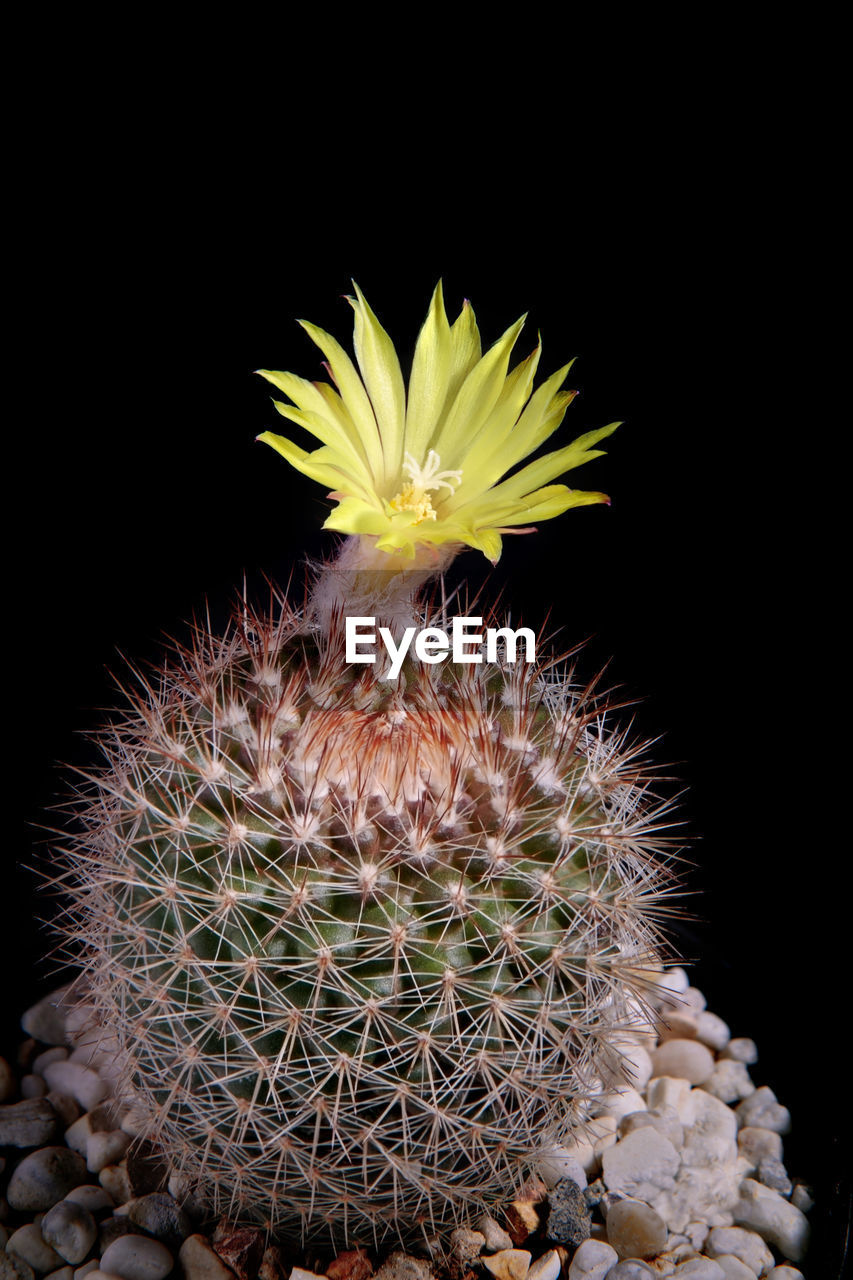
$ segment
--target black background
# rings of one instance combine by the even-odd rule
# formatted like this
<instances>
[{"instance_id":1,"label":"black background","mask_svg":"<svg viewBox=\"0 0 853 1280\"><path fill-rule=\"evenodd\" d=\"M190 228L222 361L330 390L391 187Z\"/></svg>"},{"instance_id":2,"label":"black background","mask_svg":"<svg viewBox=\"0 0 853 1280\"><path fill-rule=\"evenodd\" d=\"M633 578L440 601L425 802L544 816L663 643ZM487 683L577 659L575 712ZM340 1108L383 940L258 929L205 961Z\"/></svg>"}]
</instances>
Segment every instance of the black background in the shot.
<instances>
[{"instance_id":1,"label":"black background","mask_svg":"<svg viewBox=\"0 0 853 1280\"><path fill-rule=\"evenodd\" d=\"M828 1190L843 1161L827 1113L828 1063L839 1064L840 947L847 916L840 848L844 838L825 730L836 700L829 643L840 589L823 572L830 550L816 522L835 462L817 459L820 430L839 431L823 399L815 229L792 202L787 150L771 141L758 150L698 117L690 147L639 134L618 154L606 144L591 159L573 143L520 167L508 157L457 159L452 171L412 159L390 170L355 165L320 187L313 181L335 161L312 143L308 175L282 177L269 158L176 149L166 162L148 149L141 170L103 154L62 169L71 186L21 204L39 220L36 236L24 235L12 375L18 401L7 495L13 521L7 549L15 821L4 842L3 973L11 979L5 1022L52 982L27 863L63 777L54 762L92 759L82 737L113 698L105 668L121 670L119 655L155 658L161 631L176 632L206 597L219 617L244 573L285 579L304 557L331 550L322 491L253 438L279 424L257 366L321 377L320 355L294 321L307 317L349 343L352 313L343 298L355 277L407 361L436 280L442 275L449 309L471 298L486 345L527 310L521 355L543 334L543 374L577 355L570 380L582 393L569 410L560 440L617 418L626 423L607 443L608 455L575 474L572 483L609 492L613 506L573 510L528 538L510 539L486 590L503 586L516 614L538 623L548 610L569 644L589 638L584 667L591 674L609 660L642 737L660 738L653 755L689 789L681 807L693 895L674 940L716 1012L759 1045L757 1077L794 1110L788 1166ZM480 582L487 564L471 551L464 566Z\"/></svg>"}]
</instances>

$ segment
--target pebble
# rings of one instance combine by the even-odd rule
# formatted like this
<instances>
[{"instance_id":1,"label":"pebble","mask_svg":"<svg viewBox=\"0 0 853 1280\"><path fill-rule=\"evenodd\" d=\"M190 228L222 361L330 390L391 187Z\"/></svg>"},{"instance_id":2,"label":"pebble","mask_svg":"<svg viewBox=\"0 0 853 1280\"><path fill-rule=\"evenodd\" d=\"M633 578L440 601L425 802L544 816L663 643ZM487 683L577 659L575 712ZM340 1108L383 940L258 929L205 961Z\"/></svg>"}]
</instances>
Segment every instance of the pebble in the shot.
<instances>
[{"instance_id":1,"label":"pebble","mask_svg":"<svg viewBox=\"0 0 853 1280\"><path fill-rule=\"evenodd\" d=\"M460 1266L463 1274L469 1265L477 1260L486 1243L485 1236L480 1232L465 1227L461 1227L454 1230L450 1235L449 1242L450 1251L454 1259Z\"/></svg>"},{"instance_id":2,"label":"pebble","mask_svg":"<svg viewBox=\"0 0 853 1280\"><path fill-rule=\"evenodd\" d=\"M107 1132L96 1132L89 1135L86 1141L85 1148L87 1167L90 1172L98 1173L108 1165L119 1163L126 1153L132 1139L120 1130Z\"/></svg>"},{"instance_id":3,"label":"pebble","mask_svg":"<svg viewBox=\"0 0 853 1280\"><path fill-rule=\"evenodd\" d=\"M99 1183L108 1193L116 1204L124 1204L133 1197L133 1190L125 1161L117 1165L109 1165L100 1170L98 1177Z\"/></svg>"},{"instance_id":4,"label":"pebble","mask_svg":"<svg viewBox=\"0 0 853 1280\"><path fill-rule=\"evenodd\" d=\"M731 1039L722 1051L721 1056L739 1061L748 1066L758 1062L758 1053L756 1044L752 1039L744 1037L738 1037Z\"/></svg>"},{"instance_id":5,"label":"pebble","mask_svg":"<svg viewBox=\"0 0 853 1280\"><path fill-rule=\"evenodd\" d=\"M573 1257L569 1270L568 1280L605 1280L613 1266L618 1262L618 1256L613 1248L603 1241L590 1239L580 1245Z\"/></svg>"},{"instance_id":6,"label":"pebble","mask_svg":"<svg viewBox=\"0 0 853 1280\"><path fill-rule=\"evenodd\" d=\"M562 1268L561 1258L557 1250L552 1249L539 1257L529 1268L526 1274L526 1280L559 1280Z\"/></svg>"},{"instance_id":7,"label":"pebble","mask_svg":"<svg viewBox=\"0 0 853 1280\"><path fill-rule=\"evenodd\" d=\"M114 1208L114 1203L111 1197L100 1185L84 1184L72 1190L65 1198L66 1200L80 1205L92 1213L96 1213L100 1211Z\"/></svg>"},{"instance_id":8,"label":"pebble","mask_svg":"<svg viewBox=\"0 0 853 1280\"><path fill-rule=\"evenodd\" d=\"M713 1054L707 1047L696 1040L684 1039L670 1039L655 1049L651 1056L654 1076L665 1076L684 1079L695 1085L701 1084L711 1076L715 1066Z\"/></svg>"},{"instance_id":9,"label":"pebble","mask_svg":"<svg viewBox=\"0 0 853 1280\"><path fill-rule=\"evenodd\" d=\"M620 1261L607 1274L607 1280L655 1280L655 1272L643 1262L638 1259L631 1258Z\"/></svg>"},{"instance_id":10,"label":"pebble","mask_svg":"<svg viewBox=\"0 0 853 1280\"><path fill-rule=\"evenodd\" d=\"M766 1280L804 1280L803 1274L796 1268L784 1264L773 1268L769 1273L767 1273Z\"/></svg>"},{"instance_id":11,"label":"pebble","mask_svg":"<svg viewBox=\"0 0 853 1280\"><path fill-rule=\"evenodd\" d=\"M803 1184L798 1184L794 1186L791 1198L793 1204L803 1212L807 1213L814 1207L815 1201L810 1189Z\"/></svg>"},{"instance_id":12,"label":"pebble","mask_svg":"<svg viewBox=\"0 0 853 1280\"><path fill-rule=\"evenodd\" d=\"M51 1089L45 1096L47 1100L53 1107L63 1125L66 1129L78 1119L81 1114L81 1110L78 1103L69 1095L60 1093Z\"/></svg>"},{"instance_id":13,"label":"pebble","mask_svg":"<svg viewBox=\"0 0 853 1280\"><path fill-rule=\"evenodd\" d=\"M28 1099L40 1098L46 1096L48 1090L48 1086L45 1080L42 1076L34 1074L27 1074L22 1077L20 1090L23 1098Z\"/></svg>"},{"instance_id":14,"label":"pebble","mask_svg":"<svg viewBox=\"0 0 853 1280\"><path fill-rule=\"evenodd\" d=\"M757 1180L786 1197L791 1196L793 1185L781 1160L770 1156L765 1156L760 1161L757 1172Z\"/></svg>"},{"instance_id":15,"label":"pebble","mask_svg":"<svg viewBox=\"0 0 853 1280\"><path fill-rule=\"evenodd\" d=\"M769 1129L780 1134L789 1133L791 1125L789 1109L779 1104L772 1089L767 1086L761 1086L735 1109L740 1127L752 1126Z\"/></svg>"},{"instance_id":16,"label":"pebble","mask_svg":"<svg viewBox=\"0 0 853 1280\"><path fill-rule=\"evenodd\" d=\"M103 1219L98 1226L98 1252L102 1255L113 1242L123 1236L139 1233L137 1229L126 1216L113 1215Z\"/></svg>"},{"instance_id":17,"label":"pebble","mask_svg":"<svg viewBox=\"0 0 853 1280\"><path fill-rule=\"evenodd\" d=\"M747 1126L739 1130L738 1137L738 1149L741 1155L750 1162L753 1170L757 1169L762 1159L769 1158L782 1160L783 1145L781 1135L772 1130L753 1126Z\"/></svg>"},{"instance_id":18,"label":"pebble","mask_svg":"<svg viewBox=\"0 0 853 1280\"><path fill-rule=\"evenodd\" d=\"M607 1213L606 1226L608 1243L616 1250L620 1259L634 1258L639 1259L651 1258L663 1251L667 1242L667 1227L660 1215L645 1202L629 1199L624 1199L612 1205Z\"/></svg>"},{"instance_id":19,"label":"pebble","mask_svg":"<svg viewBox=\"0 0 853 1280\"><path fill-rule=\"evenodd\" d=\"M59 1268L49 1273L44 1280L73 1280L74 1274L74 1268L69 1265Z\"/></svg>"},{"instance_id":20,"label":"pebble","mask_svg":"<svg viewBox=\"0 0 853 1280\"><path fill-rule=\"evenodd\" d=\"M194 1233L186 1239L181 1246L178 1257L185 1280L234 1280L234 1274L218 1256L204 1236Z\"/></svg>"},{"instance_id":21,"label":"pebble","mask_svg":"<svg viewBox=\"0 0 853 1280\"><path fill-rule=\"evenodd\" d=\"M512 1241L509 1235L494 1218L487 1214L483 1214L476 1222L476 1229L483 1234L486 1251L495 1252L512 1248Z\"/></svg>"},{"instance_id":22,"label":"pebble","mask_svg":"<svg viewBox=\"0 0 853 1280\"><path fill-rule=\"evenodd\" d=\"M188 1217L170 1194L155 1192L135 1199L123 1205L120 1212L149 1234L162 1241L170 1247L179 1248L182 1241L192 1234L192 1226Z\"/></svg>"},{"instance_id":23,"label":"pebble","mask_svg":"<svg viewBox=\"0 0 853 1280\"><path fill-rule=\"evenodd\" d=\"M716 1014L705 1009L696 1014L696 1038L715 1052L720 1052L727 1045L731 1038L731 1032L726 1022Z\"/></svg>"},{"instance_id":24,"label":"pebble","mask_svg":"<svg viewBox=\"0 0 853 1280\"><path fill-rule=\"evenodd\" d=\"M727 1254L719 1256L715 1259L724 1273L727 1280L755 1280L755 1272L734 1255Z\"/></svg>"},{"instance_id":25,"label":"pebble","mask_svg":"<svg viewBox=\"0 0 853 1280\"><path fill-rule=\"evenodd\" d=\"M91 1111L110 1094L107 1084L90 1068L69 1060L64 1060L51 1063L45 1069L44 1078L49 1088L69 1095L74 1098L85 1111Z\"/></svg>"},{"instance_id":26,"label":"pebble","mask_svg":"<svg viewBox=\"0 0 853 1280\"><path fill-rule=\"evenodd\" d=\"M536 1168L548 1188L553 1188L562 1178L570 1178L581 1186L587 1186L587 1178L585 1169L575 1150L564 1146L555 1146L546 1149L537 1157ZM589 1157L594 1155L592 1145L588 1144Z\"/></svg>"},{"instance_id":27,"label":"pebble","mask_svg":"<svg viewBox=\"0 0 853 1280\"><path fill-rule=\"evenodd\" d=\"M117 1239L109 1246L101 1257L100 1268L103 1272L113 1272L121 1276L123 1280L164 1280L174 1266L173 1256L163 1243L159 1241L138 1235L126 1235Z\"/></svg>"},{"instance_id":28,"label":"pebble","mask_svg":"<svg viewBox=\"0 0 853 1280\"><path fill-rule=\"evenodd\" d=\"M35 1074L44 1076L44 1069L53 1062L63 1060L68 1057L68 1050L64 1047L60 1046L56 1046L47 1049L35 1056L31 1064L31 1070Z\"/></svg>"},{"instance_id":29,"label":"pebble","mask_svg":"<svg viewBox=\"0 0 853 1280\"><path fill-rule=\"evenodd\" d=\"M9 1206L20 1211L37 1211L49 1209L75 1187L85 1182L87 1175L85 1163L79 1155L65 1147L50 1146L42 1148L24 1157L12 1173L7 1192Z\"/></svg>"},{"instance_id":30,"label":"pebble","mask_svg":"<svg viewBox=\"0 0 853 1280\"><path fill-rule=\"evenodd\" d=\"M590 1237L591 1215L584 1194L584 1189L571 1179L567 1178L562 1180L554 1187L549 1196L550 1208L547 1221L546 1232L547 1238L555 1243L567 1245L578 1245Z\"/></svg>"},{"instance_id":31,"label":"pebble","mask_svg":"<svg viewBox=\"0 0 853 1280\"><path fill-rule=\"evenodd\" d=\"M674 1280L725 1280L725 1274L718 1263L706 1257L699 1257L688 1260L677 1266L673 1274Z\"/></svg>"},{"instance_id":32,"label":"pebble","mask_svg":"<svg viewBox=\"0 0 853 1280\"><path fill-rule=\"evenodd\" d=\"M681 1164L679 1155L672 1143L652 1126L646 1126L632 1132L604 1153L602 1163L604 1181L610 1191L620 1191L626 1196L648 1202L653 1200L659 1191L672 1189Z\"/></svg>"},{"instance_id":33,"label":"pebble","mask_svg":"<svg viewBox=\"0 0 853 1280\"><path fill-rule=\"evenodd\" d=\"M716 1063L710 1077L702 1084L704 1089L727 1104L738 1102L751 1096L756 1090L745 1065L733 1059L720 1059Z\"/></svg>"},{"instance_id":34,"label":"pebble","mask_svg":"<svg viewBox=\"0 0 853 1280\"><path fill-rule=\"evenodd\" d=\"M42 1273L52 1271L63 1265L63 1258L58 1255L49 1243L45 1241L39 1228L35 1223L28 1223L18 1228L9 1238L6 1248L7 1253L16 1255L21 1258L35 1271Z\"/></svg>"},{"instance_id":35,"label":"pebble","mask_svg":"<svg viewBox=\"0 0 853 1280\"><path fill-rule=\"evenodd\" d=\"M645 1111L631 1113L620 1121L619 1133L622 1138L636 1129L651 1125L666 1137L677 1150L683 1146L684 1136L684 1130L677 1113L672 1106L664 1106Z\"/></svg>"},{"instance_id":36,"label":"pebble","mask_svg":"<svg viewBox=\"0 0 853 1280\"><path fill-rule=\"evenodd\" d=\"M21 1027L28 1036L47 1045L64 1046L66 1038L66 1016L73 999L72 992L72 984L67 984L46 996L28 1009L21 1018Z\"/></svg>"},{"instance_id":37,"label":"pebble","mask_svg":"<svg viewBox=\"0 0 853 1280\"><path fill-rule=\"evenodd\" d=\"M482 1262L487 1270L498 1280L525 1280L531 1262L532 1254L526 1250L516 1249L504 1249L493 1255L483 1255Z\"/></svg>"},{"instance_id":38,"label":"pebble","mask_svg":"<svg viewBox=\"0 0 853 1280\"><path fill-rule=\"evenodd\" d=\"M16 1085L15 1075L10 1065L5 1058L0 1057L0 1103L4 1103L14 1096Z\"/></svg>"},{"instance_id":39,"label":"pebble","mask_svg":"<svg viewBox=\"0 0 853 1280\"><path fill-rule=\"evenodd\" d=\"M65 1262L77 1265L83 1262L94 1245L98 1234L96 1223L90 1212L81 1205L66 1199L56 1204L46 1213L41 1225L42 1236L52 1246Z\"/></svg>"},{"instance_id":40,"label":"pebble","mask_svg":"<svg viewBox=\"0 0 853 1280\"><path fill-rule=\"evenodd\" d=\"M35 1274L32 1268L24 1259L4 1250L0 1255L0 1280L35 1280Z\"/></svg>"},{"instance_id":41,"label":"pebble","mask_svg":"<svg viewBox=\"0 0 853 1280\"><path fill-rule=\"evenodd\" d=\"M331 1280L368 1280L373 1274L373 1267L369 1257L364 1248L358 1247L340 1253L326 1266L326 1276ZM259 1280L265 1280L262 1266Z\"/></svg>"},{"instance_id":42,"label":"pebble","mask_svg":"<svg viewBox=\"0 0 853 1280\"><path fill-rule=\"evenodd\" d=\"M59 1122L56 1112L48 1100L43 1097L0 1106L0 1146L12 1146L18 1148L25 1148L47 1145L56 1136Z\"/></svg>"},{"instance_id":43,"label":"pebble","mask_svg":"<svg viewBox=\"0 0 853 1280\"><path fill-rule=\"evenodd\" d=\"M736 1257L758 1275L772 1267L774 1259L772 1253L761 1236L754 1232L740 1227L714 1228L709 1234L705 1250L709 1256L732 1255Z\"/></svg>"},{"instance_id":44,"label":"pebble","mask_svg":"<svg viewBox=\"0 0 853 1280\"><path fill-rule=\"evenodd\" d=\"M81 1267L74 1269L74 1280L84 1280L91 1273L98 1271L98 1260L92 1259Z\"/></svg>"},{"instance_id":45,"label":"pebble","mask_svg":"<svg viewBox=\"0 0 853 1280\"><path fill-rule=\"evenodd\" d=\"M732 1210L735 1223L749 1228L758 1233L766 1241L777 1248L787 1260L797 1263L803 1258L808 1242L810 1231L808 1222L801 1210L785 1199L776 1191L753 1179L745 1179L740 1186L740 1199Z\"/></svg>"}]
</instances>

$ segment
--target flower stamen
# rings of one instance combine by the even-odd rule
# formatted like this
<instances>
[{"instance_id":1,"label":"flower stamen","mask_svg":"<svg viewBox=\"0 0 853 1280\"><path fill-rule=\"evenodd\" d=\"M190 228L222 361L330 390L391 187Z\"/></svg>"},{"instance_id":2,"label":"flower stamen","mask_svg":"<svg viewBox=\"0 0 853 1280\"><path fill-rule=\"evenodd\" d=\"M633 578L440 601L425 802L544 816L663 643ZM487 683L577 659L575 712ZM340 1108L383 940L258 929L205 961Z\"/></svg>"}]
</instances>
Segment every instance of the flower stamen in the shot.
<instances>
[{"instance_id":1,"label":"flower stamen","mask_svg":"<svg viewBox=\"0 0 853 1280\"><path fill-rule=\"evenodd\" d=\"M435 491L445 487L451 495L461 482L462 470L451 470L439 471L440 458L435 450L430 449L423 467L418 464L410 452L406 452L403 467L410 479L390 501L389 506L392 512L413 511L416 515L415 526L428 519L437 520L437 514L428 495L430 491Z\"/></svg>"}]
</instances>

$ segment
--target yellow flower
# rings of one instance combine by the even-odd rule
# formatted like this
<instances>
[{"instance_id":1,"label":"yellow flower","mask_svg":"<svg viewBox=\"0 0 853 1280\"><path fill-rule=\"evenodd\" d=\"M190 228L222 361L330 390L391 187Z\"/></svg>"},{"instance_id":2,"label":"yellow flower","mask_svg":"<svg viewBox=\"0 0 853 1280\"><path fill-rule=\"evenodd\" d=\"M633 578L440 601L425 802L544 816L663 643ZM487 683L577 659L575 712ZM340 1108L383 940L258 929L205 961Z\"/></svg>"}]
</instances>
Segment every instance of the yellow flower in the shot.
<instances>
[{"instance_id":1,"label":"yellow flower","mask_svg":"<svg viewBox=\"0 0 853 1280\"><path fill-rule=\"evenodd\" d=\"M507 475L554 433L576 392L560 390L571 364L565 365L533 391L542 344L509 372L509 359L525 319L519 319L483 356L473 311L467 302L453 325L448 322L439 282L416 346L407 394L395 348L358 288L351 301L355 314L354 348L360 374L336 339L310 323L300 322L324 355L335 386L310 382L289 373L258 370L292 402L274 402L279 413L317 437L321 446L309 452L288 439L268 431L258 436L304 473L328 487L337 503L323 527L345 533L372 536L377 550L412 559L419 545L468 544L496 563L501 553L501 533L531 531L521 527L558 515L570 507L609 501L603 493L574 490L551 481L603 452L592 447L615 430L618 422L599 428Z\"/></svg>"}]
</instances>

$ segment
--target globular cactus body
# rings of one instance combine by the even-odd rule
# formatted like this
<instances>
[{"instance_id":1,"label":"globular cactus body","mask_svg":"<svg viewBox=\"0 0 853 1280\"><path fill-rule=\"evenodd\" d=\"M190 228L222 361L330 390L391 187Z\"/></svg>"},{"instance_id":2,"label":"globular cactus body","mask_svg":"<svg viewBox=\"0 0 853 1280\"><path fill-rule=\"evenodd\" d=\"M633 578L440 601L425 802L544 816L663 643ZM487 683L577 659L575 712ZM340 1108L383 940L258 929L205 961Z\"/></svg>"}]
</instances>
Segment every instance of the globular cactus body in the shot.
<instances>
[{"instance_id":1,"label":"globular cactus body","mask_svg":"<svg viewBox=\"0 0 853 1280\"><path fill-rule=\"evenodd\" d=\"M382 681L380 669L345 664L338 625L322 632L281 599L263 618L241 610L219 639L200 628L188 648L177 648L154 679L142 678L124 713L102 737L105 763L82 790L82 834L67 851L68 937L85 949L85 970L99 1022L119 1040L122 1089L146 1115L147 1133L163 1143L175 1168L223 1208L312 1232L333 1228L349 1239L451 1220L504 1194L530 1168L543 1144L564 1139L582 1121L609 1040L629 1022L632 977L655 956L657 920L671 881L660 834L663 805L649 798L640 754L609 730L596 697L573 686L570 672L525 663L469 666L407 664L398 682Z\"/></svg>"}]
</instances>

